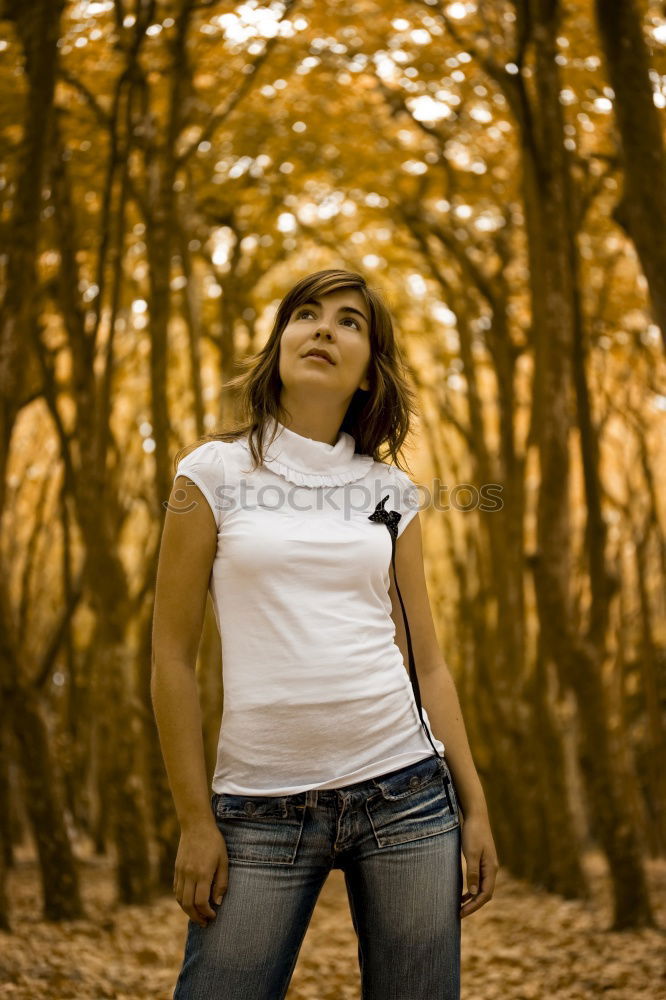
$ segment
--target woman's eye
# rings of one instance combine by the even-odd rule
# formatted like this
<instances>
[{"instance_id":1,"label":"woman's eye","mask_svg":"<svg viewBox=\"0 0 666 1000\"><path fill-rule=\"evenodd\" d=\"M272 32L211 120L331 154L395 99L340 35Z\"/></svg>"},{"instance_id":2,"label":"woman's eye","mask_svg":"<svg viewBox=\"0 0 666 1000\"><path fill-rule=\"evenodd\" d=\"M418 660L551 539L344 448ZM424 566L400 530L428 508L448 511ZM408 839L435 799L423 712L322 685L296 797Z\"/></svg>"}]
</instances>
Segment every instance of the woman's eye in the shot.
<instances>
[{"instance_id":1,"label":"woman's eye","mask_svg":"<svg viewBox=\"0 0 666 1000\"><path fill-rule=\"evenodd\" d=\"M313 311L309 309L304 309L297 312L295 318L299 319L306 314L310 313L310 314L314 315ZM351 317L343 317L349 320L356 325L356 329L361 330L360 323Z\"/></svg>"}]
</instances>

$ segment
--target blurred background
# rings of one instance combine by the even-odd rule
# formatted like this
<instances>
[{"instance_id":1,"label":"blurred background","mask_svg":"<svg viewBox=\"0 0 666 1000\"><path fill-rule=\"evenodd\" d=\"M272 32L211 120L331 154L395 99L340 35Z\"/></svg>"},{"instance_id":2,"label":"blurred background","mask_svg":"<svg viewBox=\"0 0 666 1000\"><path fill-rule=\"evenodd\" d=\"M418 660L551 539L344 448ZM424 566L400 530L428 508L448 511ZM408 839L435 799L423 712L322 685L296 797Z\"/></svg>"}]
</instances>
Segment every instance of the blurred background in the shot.
<instances>
[{"instance_id":1,"label":"blurred background","mask_svg":"<svg viewBox=\"0 0 666 1000\"><path fill-rule=\"evenodd\" d=\"M4 0L0 4L0 718L0 980L11 997L168 997L181 962L186 920L171 892L178 828L159 748L149 693L152 604L159 540L178 449L234 420L235 399L221 387L264 342L283 293L306 273L331 266L359 271L385 294L419 397L420 413L405 456L429 503L422 510L426 567L441 648L456 680L502 866L494 900L463 923L463 995L489 999L666 996L663 967L666 885L666 381L666 12L663 3L640 0L479 0L217 2L213 0ZM343 883L331 877L318 905L291 986L289 997L359 997L356 948ZM209 769L213 764L223 697L218 633L209 607L198 664ZM503 508L485 511L478 497L486 484L499 484Z\"/></svg>"}]
</instances>

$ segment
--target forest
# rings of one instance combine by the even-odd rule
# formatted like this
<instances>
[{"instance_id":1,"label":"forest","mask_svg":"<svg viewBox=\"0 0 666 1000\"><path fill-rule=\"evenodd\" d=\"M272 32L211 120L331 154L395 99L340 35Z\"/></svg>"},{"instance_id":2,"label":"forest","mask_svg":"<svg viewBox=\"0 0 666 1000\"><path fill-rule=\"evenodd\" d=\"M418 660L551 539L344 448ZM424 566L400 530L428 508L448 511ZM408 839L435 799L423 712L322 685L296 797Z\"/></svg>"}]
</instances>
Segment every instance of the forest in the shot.
<instances>
[{"instance_id":1,"label":"forest","mask_svg":"<svg viewBox=\"0 0 666 1000\"><path fill-rule=\"evenodd\" d=\"M386 296L418 400L419 418L405 450L410 470L430 498L438 487L445 502L425 504L421 515L428 586L440 644L457 686L501 864L494 900L463 924L463 997L491 1000L666 997L666 165L666 9L655 0L245 0L1 0L0 25L0 998L167 998L182 958L186 920L172 896L179 833L151 704L151 626L160 538L178 450L234 421L236 397L223 387L264 342L285 289L301 276L324 267L359 271ZM288 998L359 998L355 940L342 883L333 877L323 893L296 968ZM223 700L219 634L209 607L197 659L206 760L212 774ZM486 510L472 499L489 483L501 489L501 509Z\"/></svg>"}]
</instances>

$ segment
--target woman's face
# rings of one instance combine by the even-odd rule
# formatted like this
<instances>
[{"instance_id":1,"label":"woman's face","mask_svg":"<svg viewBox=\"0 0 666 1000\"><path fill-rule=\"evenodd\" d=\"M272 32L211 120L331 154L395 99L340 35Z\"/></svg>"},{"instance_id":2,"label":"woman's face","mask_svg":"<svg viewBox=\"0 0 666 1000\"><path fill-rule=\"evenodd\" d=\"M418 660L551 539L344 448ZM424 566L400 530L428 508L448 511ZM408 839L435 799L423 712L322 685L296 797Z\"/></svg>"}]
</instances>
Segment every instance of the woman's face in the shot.
<instances>
[{"instance_id":1,"label":"woman's face","mask_svg":"<svg viewBox=\"0 0 666 1000\"><path fill-rule=\"evenodd\" d=\"M361 293L354 289L344 289L322 295L297 307L291 315L280 339L279 372L282 383L288 392L308 390L331 397L332 402L347 403L358 388L369 389L368 373L371 355L370 332L370 319L367 306ZM330 361L306 356L313 348L320 349L329 355Z\"/></svg>"}]
</instances>

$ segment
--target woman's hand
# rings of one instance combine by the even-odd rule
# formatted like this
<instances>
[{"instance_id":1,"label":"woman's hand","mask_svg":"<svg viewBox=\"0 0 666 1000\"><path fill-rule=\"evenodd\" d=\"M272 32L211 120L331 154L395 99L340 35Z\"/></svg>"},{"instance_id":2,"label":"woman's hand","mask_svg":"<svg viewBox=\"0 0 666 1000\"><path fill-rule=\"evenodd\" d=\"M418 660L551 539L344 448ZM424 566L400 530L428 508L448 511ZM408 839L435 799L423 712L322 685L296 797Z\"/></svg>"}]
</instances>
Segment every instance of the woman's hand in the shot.
<instances>
[{"instance_id":1,"label":"woman's hand","mask_svg":"<svg viewBox=\"0 0 666 1000\"><path fill-rule=\"evenodd\" d=\"M468 891L462 895L460 917L464 918L479 909L491 899L494 891L497 872L499 868L498 860L487 813L478 811L464 818L462 826L462 849L466 862L466 876Z\"/></svg>"},{"instance_id":2,"label":"woman's hand","mask_svg":"<svg viewBox=\"0 0 666 1000\"><path fill-rule=\"evenodd\" d=\"M177 901L188 916L202 927L206 927L210 919L216 918L216 912L211 905L211 898L219 905L228 885L228 859L225 841L212 816L210 820L203 820L182 830L176 859L173 888Z\"/></svg>"}]
</instances>

